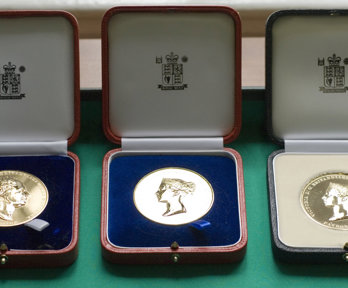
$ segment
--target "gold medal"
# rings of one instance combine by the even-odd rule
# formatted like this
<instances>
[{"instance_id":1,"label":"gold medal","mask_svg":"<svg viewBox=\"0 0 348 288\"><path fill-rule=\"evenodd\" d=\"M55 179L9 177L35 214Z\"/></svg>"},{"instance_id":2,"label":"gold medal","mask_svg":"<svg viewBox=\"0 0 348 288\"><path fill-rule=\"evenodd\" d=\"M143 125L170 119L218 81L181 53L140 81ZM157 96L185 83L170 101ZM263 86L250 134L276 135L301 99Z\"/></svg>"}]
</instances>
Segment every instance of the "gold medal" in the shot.
<instances>
[{"instance_id":1,"label":"gold medal","mask_svg":"<svg viewBox=\"0 0 348 288\"><path fill-rule=\"evenodd\" d=\"M311 180L305 187L301 195L301 203L304 210L311 219L320 224L330 228L342 230L348 230L348 174L338 173L330 173L321 175Z\"/></svg>"},{"instance_id":2,"label":"gold medal","mask_svg":"<svg viewBox=\"0 0 348 288\"><path fill-rule=\"evenodd\" d=\"M5 170L0 172L0 227L10 227L26 223L37 217L45 208L48 202L48 191L44 183L38 178L31 174L21 171Z\"/></svg>"},{"instance_id":3,"label":"gold medal","mask_svg":"<svg viewBox=\"0 0 348 288\"><path fill-rule=\"evenodd\" d=\"M180 225L189 223L199 219L209 212L214 201L214 192L210 183L201 175L191 170L182 168L170 167L153 171L142 178L135 187L133 197L135 206L140 213L149 220L166 225Z\"/></svg>"}]
</instances>

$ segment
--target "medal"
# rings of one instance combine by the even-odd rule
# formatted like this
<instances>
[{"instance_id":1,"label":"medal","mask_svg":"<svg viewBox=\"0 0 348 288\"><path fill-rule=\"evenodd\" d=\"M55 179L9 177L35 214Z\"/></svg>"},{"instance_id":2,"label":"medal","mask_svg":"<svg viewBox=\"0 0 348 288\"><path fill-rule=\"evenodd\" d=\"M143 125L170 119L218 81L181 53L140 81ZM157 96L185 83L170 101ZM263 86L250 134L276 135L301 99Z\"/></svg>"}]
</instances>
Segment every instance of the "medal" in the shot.
<instances>
[{"instance_id":1,"label":"medal","mask_svg":"<svg viewBox=\"0 0 348 288\"><path fill-rule=\"evenodd\" d=\"M45 208L48 202L48 191L44 183L38 178L31 174L22 171L4 170L0 172L0 227L11 227L26 223L36 218Z\"/></svg>"},{"instance_id":2,"label":"medal","mask_svg":"<svg viewBox=\"0 0 348 288\"><path fill-rule=\"evenodd\" d=\"M142 178L135 187L133 197L135 206L140 213L148 219L157 223L168 225L181 225L196 221L208 213L211 208L214 201L214 192L210 183L201 175L194 171L187 169L174 167L170 167L153 171Z\"/></svg>"},{"instance_id":3,"label":"medal","mask_svg":"<svg viewBox=\"0 0 348 288\"><path fill-rule=\"evenodd\" d=\"M311 219L320 224L330 228L342 230L348 230L348 174L338 173L330 173L321 175L311 180L304 188L301 195L301 204L305 212Z\"/></svg>"}]
</instances>

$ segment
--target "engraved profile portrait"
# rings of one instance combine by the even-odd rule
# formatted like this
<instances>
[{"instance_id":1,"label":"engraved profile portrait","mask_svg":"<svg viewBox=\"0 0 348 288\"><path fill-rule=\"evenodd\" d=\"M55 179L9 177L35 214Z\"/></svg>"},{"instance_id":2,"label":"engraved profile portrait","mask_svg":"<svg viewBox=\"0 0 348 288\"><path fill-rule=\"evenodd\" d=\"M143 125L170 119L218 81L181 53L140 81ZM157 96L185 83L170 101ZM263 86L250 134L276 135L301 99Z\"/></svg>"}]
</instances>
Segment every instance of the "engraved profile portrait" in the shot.
<instances>
[{"instance_id":1,"label":"engraved profile portrait","mask_svg":"<svg viewBox=\"0 0 348 288\"><path fill-rule=\"evenodd\" d=\"M21 182L9 179L0 180L0 219L12 221L13 220L12 216L16 209L25 205L26 205L29 195L28 191L26 190Z\"/></svg>"},{"instance_id":2,"label":"engraved profile portrait","mask_svg":"<svg viewBox=\"0 0 348 288\"><path fill-rule=\"evenodd\" d=\"M334 221L343 219L348 217L348 188L342 185L335 183L330 182L330 183L322 199L326 207L332 207L333 213L332 217L328 219L330 220L328 221Z\"/></svg>"},{"instance_id":3,"label":"engraved profile portrait","mask_svg":"<svg viewBox=\"0 0 348 288\"><path fill-rule=\"evenodd\" d=\"M182 213L186 213L186 209L184 203L184 198L190 194L194 193L196 185L192 182L188 182L180 179L170 178L163 178L161 183L156 194L158 201L162 203L166 203L166 211L161 215L166 216L170 216Z\"/></svg>"}]
</instances>

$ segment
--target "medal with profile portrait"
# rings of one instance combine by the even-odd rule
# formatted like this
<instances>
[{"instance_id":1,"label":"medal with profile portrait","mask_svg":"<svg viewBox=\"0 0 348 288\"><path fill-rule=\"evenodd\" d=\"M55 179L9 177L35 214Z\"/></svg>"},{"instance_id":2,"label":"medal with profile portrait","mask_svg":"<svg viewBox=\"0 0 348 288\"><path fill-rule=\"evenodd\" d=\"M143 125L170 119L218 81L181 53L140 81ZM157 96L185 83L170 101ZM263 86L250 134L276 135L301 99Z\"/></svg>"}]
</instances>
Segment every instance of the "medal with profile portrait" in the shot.
<instances>
[{"instance_id":1,"label":"medal with profile portrait","mask_svg":"<svg viewBox=\"0 0 348 288\"><path fill-rule=\"evenodd\" d=\"M138 211L146 218L154 222L167 225L181 225L193 222L201 218L208 213L212 206L214 201L214 192L212 187L208 180L195 171L184 168L174 167L168 167L153 171L142 178L135 187L133 196L134 204Z\"/></svg>"},{"instance_id":2,"label":"medal with profile portrait","mask_svg":"<svg viewBox=\"0 0 348 288\"><path fill-rule=\"evenodd\" d=\"M348 230L348 174L340 173L327 173L314 178L306 185L301 194L301 204L304 210L309 217L316 222L326 227L341 230Z\"/></svg>"},{"instance_id":3,"label":"medal with profile portrait","mask_svg":"<svg viewBox=\"0 0 348 288\"><path fill-rule=\"evenodd\" d=\"M4 170L0 172L0 227L10 227L20 225L28 222L36 218L45 208L48 202L48 191L44 183L40 179L33 175L25 172L12 170Z\"/></svg>"}]
</instances>

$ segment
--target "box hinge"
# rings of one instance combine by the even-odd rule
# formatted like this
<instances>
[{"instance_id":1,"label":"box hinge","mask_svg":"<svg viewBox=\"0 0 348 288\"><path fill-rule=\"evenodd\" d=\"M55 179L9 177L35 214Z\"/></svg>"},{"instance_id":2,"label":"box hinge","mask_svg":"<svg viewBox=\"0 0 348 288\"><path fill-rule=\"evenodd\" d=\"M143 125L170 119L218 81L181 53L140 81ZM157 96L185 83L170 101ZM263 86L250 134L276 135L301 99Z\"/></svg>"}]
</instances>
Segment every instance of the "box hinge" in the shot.
<instances>
[{"instance_id":1,"label":"box hinge","mask_svg":"<svg viewBox=\"0 0 348 288\"><path fill-rule=\"evenodd\" d=\"M201 150L219 150L223 149L223 137L208 137L206 138L122 138L122 150L131 151L178 151Z\"/></svg>"},{"instance_id":2,"label":"box hinge","mask_svg":"<svg viewBox=\"0 0 348 288\"><path fill-rule=\"evenodd\" d=\"M12 156L37 155L66 155L68 150L67 140L63 140L61 141L35 142L0 142L0 155Z\"/></svg>"},{"instance_id":3,"label":"box hinge","mask_svg":"<svg viewBox=\"0 0 348 288\"><path fill-rule=\"evenodd\" d=\"M284 145L286 153L287 152L310 153L348 153L348 140L284 140Z\"/></svg>"}]
</instances>

